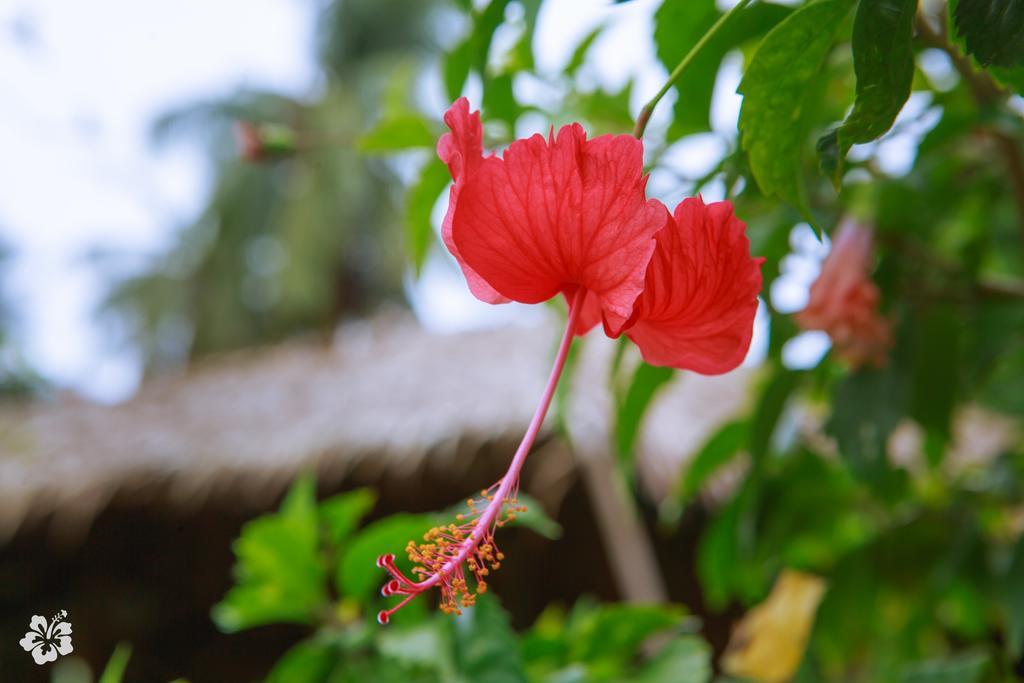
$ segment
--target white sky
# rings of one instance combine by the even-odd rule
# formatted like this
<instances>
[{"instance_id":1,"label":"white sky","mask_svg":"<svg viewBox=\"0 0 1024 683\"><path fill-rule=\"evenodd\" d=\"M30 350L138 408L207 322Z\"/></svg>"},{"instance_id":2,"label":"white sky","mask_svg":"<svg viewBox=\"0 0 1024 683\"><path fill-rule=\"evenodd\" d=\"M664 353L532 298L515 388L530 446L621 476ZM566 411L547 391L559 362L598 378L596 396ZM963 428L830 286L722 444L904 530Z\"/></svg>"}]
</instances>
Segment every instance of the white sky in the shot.
<instances>
[{"instance_id":1,"label":"white sky","mask_svg":"<svg viewBox=\"0 0 1024 683\"><path fill-rule=\"evenodd\" d=\"M4 288L11 296L21 323L18 327L29 362L51 380L101 399L118 399L131 391L139 376L138 360L111 346L109 336L92 318L106 286L84 256L97 248L151 254L169 241L174 226L183 224L202 207L210 178L202 149L183 145L156 150L148 137L153 119L171 109L250 85L300 94L311 88L315 74L312 58L313 3L290 0L180 0L170 4L121 0L0 0L0 166L0 238L17 253Z\"/></svg>"},{"instance_id":2,"label":"white sky","mask_svg":"<svg viewBox=\"0 0 1024 683\"><path fill-rule=\"evenodd\" d=\"M313 57L314 3L295 0L179 0L171 4L129 0L0 0L0 235L16 254L3 286L16 306L20 337L30 363L49 380L99 400L116 401L130 394L139 380L139 360L111 343L112 335L93 318L106 286L84 256L97 249L150 255L169 243L175 227L188 222L204 205L210 177L203 149L184 142L156 149L148 136L154 118L176 107L250 87L301 95L316 87ZM604 0L550 0L543 5L535 45L541 69L559 71L583 36L600 23L611 25L592 50L591 74L612 89L635 77L634 110L662 84L666 72L656 63L651 42L651 19L657 0L611 5ZM489 307L472 299L459 276L441 260L428 265L425 278L412 289L413 305L425 324L440 331L507 322L531 315L522 307ZM725 148L721 136L734 136L740 98L734 92L739 80L739 63L726 60L712 111L716 135L698 136L675 149L669 158L674 167L690 176L705 172ZM680 198L673 178L652 176L651 192L674 205ZM719 199L724 188L704 192L707 200Z\"/></svg>"}]
</instances>

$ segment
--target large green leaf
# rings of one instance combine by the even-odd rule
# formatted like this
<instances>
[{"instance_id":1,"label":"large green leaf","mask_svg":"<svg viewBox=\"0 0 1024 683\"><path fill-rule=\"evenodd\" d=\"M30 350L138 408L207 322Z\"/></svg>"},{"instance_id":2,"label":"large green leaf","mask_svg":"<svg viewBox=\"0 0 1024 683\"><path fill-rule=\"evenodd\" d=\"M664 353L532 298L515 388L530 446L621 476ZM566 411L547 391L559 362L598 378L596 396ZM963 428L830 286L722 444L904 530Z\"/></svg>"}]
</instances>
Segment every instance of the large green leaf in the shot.
<instances>
[{"instance_id":1,"label":"large green leaf","mask_svg":"<svg viewBox=\"0 0 1024 683\"><path fill-rule=\"evenodd\" d=\"M719 66L728 52L765 33L791 13L790 8L770 3L756 3L741 11L733 14L705 44L675 84L677 95L673 121L669 133L670 139L710 129L710 107ZM658 57L667 70L671 71L696 44L719 17L714 0L666 0L656 13L654 38Z\"/></svg>"},{"instance_id":2,"label":"large green leaf","mask_svg":"<svg viewBox=\"0 0 1024 683\"><path fill-rule=\"evenodd\" d=\"M236 584L212 611L213 619L221 630L231 632L273 622L311 623L327 601L325 586L325 565L319 550L319 533L314 480L307 475L297 480L283 502L279 513L261 517L246 524L233 547L237 560L235 568Z\"/></svg>"},{"instance_id":3,"label":"large green leaf","mask_svg":"<svg viewBox=\"0 0 1024 683\"><path fill-rule=\"evenodd\" d=\"M1011 68L1024 64L1024 0L951 0L950 9L956 34L964 41L967 52L975 57L981 64Z\"/></svg>"},{"instance_id":4,"label":"large green leaf","mask_svg":"<svg viewBox=\"0 0 1024 683\"><path fill-rule=\"evenodd\" d=\"M807 134L807 122L804 115L808 94L834 41L835 33L853 5L853 0L815 0L796 11L778 25L767 35L755 54L740 84L739 91L744 96L739 121L743 148L747 151L752 172L763 193L777 195L799 207L806 207L805 192L799 177L802 148Z\"/></svg>"},{"instance_id":5,"label":"large green leaf","mask_svg":"<svg viewBox=\"0 0 1024 683\"><path fill-rule=\"evenodd\" d=\"M917 0L862 0L858 6L853 29L853 56L857 82L854 108L842 125L822 137L818 143L819 158L823 169L832 179L838 189L841 182L845 156L853 144L870 142L889 130L910 94L914 70L912 39Z\"/></svg>"}]
</instances>

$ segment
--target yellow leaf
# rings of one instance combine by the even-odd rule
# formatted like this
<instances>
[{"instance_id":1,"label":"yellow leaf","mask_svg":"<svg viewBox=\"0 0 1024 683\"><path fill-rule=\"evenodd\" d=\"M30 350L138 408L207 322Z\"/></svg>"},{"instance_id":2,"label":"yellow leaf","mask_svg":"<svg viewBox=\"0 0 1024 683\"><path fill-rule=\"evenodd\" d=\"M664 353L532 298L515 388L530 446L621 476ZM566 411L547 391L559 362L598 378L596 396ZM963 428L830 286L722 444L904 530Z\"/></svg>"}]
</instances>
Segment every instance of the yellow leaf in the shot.
<instances>
[{"instance_id":1,"label":"yellow leaf","mask_svg":"<svg viewBox=\"0 0 1024 683\"><path fill-rule=\"evenodd\" d=\"M721 662L725 672L732 676L744 678L761 683L783 683L792 677L802 660L817 609L826 589L826 583L820 577L792 570L784 570L778 578L768 598L745 615L734 630Z\"/></svg>"}]
</instances>

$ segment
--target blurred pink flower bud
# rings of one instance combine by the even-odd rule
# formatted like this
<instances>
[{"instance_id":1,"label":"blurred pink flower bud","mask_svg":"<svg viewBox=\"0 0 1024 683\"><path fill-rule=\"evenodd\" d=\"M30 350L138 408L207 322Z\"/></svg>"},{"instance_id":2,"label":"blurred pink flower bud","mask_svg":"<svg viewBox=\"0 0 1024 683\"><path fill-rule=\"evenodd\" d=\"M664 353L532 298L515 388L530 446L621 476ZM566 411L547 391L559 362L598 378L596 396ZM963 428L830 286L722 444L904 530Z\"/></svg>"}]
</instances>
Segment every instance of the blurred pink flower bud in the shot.
<instances>
[{"instance_id":1,"label":"blurred pink flower bud","mask_svg":"<svg viewBox=\"0 0 1024 683\"><path fill-rule=\"evenodd\" d=\"M866 365L881 366L885 364L887 352L892 342L890 322L878 312L879 292L869 276L872 245L872 232L868 227L848 221L843 224L834 240L831 251L824 261L819 277L811 286L807 306L795 316L797 322L804 330L823 330L829 335L838 356L854 367Z\"/></svg>"},{"instance_id":2,"label":"blurred pink flower bud","mask_svg":"<svg viewBox=\"0 0 1024 683\"><path fill-rule=\"evenodd\" d=\"M257 162L263 160L265 151L263 137L260 130L254 123L247 121L236 121L234 128L235 136L239 151L240 156L244 159L251 162Z\"/></svg>"}]
</instances>

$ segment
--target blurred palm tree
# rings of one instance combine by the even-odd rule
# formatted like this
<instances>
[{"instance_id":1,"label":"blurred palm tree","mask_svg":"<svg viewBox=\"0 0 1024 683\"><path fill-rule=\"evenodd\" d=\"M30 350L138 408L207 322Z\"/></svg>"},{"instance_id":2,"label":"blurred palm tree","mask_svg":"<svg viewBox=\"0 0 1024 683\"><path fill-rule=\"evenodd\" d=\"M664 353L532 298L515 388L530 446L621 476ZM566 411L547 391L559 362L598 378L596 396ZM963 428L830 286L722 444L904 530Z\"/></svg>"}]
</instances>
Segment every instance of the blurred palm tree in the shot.
<instances>
[{"instance_id":1,"label":"blurred palm tree","mask_svg":"<svg viewBox=\"0 0 1024 683\"><path fill-rule=\"evenodd\" d=\"M42 393L47 388L45 383L29 366L22 354L20 345L12 333L16 322L14 313L8 299L1 295L0 296L0 400L25 398ZM10 246L0 241L0 282L5 279L11 255ZM5 291L0 287L0 294Z\"/></svg>"},{"instance_id":2,"label":"blurred palm tree","mask_svg":"<svg viewBox=\"0 0 1024 683\"><path fill-rule=\"evenodd\" d=\"M420 0L331 0L320 4L316 53L321 75L315 95L301 101L270 92L245 92L220 101L200 103L163 116L153 128L158 142L183 133L203 135L215 164L215 178L208 205L194 222L179 229L175 245L139 272L117 282L103 310L127 323L128 341L140 351L148 369L185 362L210 353L274 341L302 332L328 335L343 317L363 314L385 301L400 301L404 262L398 209L402 190L391 166L359 154L352 143L378 115L382 100L408 98L427 58L438 51L431 29L441 10L437 3ZM252 124L248 132L284 131L289 139L287 154L267 154L257 163L242 158L232 137L239 120Z\"/></svg>"}]
</instances>

